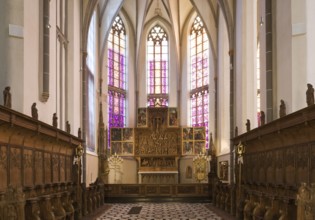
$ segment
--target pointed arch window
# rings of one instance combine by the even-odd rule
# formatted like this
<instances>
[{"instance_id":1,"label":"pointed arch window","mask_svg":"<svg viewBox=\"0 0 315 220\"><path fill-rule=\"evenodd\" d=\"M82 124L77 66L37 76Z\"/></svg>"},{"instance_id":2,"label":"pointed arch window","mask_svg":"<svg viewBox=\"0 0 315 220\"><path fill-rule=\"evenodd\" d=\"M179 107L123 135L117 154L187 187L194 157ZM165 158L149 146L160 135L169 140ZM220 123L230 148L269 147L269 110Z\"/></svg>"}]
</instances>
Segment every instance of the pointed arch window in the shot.
<instances>
[{"instance_id":1,"label":"pointed arch window","mask_svg":"<svg viewBox=\"0 0 315 220\"><path fill-rule=\"evenodd\" d=\"M159 25L155 25L150 31L147 38L147 92L148 96L147 105L151 107L163 107L168 106L168 59L169 61L168 54L169 53L168 46L168 36L164 29Z\"/></svg>"},{"instance_id":2,"label":"pointed arch window","mask_svg":"<svg viewBox=\"0 0 315 220\"><path fill-rule=\"evenodd\" d=\"M193 127L197 127L202 126L206 127L206 148L208 148L209 112L209 98L208 94L209 86L209 43L207 34L202 21L199 16L195 19L191 28L190 35L190 98L191 124Z\"/></svg>"},{"instance_id":3,"label":"pointed arch window","mask_svg":"<svg viewBox=\"0 0 315 220\"><path fill-rule=\"evenodd\" d=\"M108 72L108 127L124 127L126 124L126 60L126 34L125 27L122 20L120 16L116 16L110 31L108 39L108 56L107 60Z\"/></svg>"},{"instance_id":4,"label":"pointed arch window","mask_svg":"<svg viewBox=\"0 0 315 220\"><path fill-rule=\"evenodd\" d=\"M260 75L261 77L260 70L260 44L259 39L257 44L256 59L257 59L256 66L256 71L257 77L256 75L257 82L256 80L257 92L257 116L258 126L262 125L261 124L261 119L260 121L261 113L261 98L260 81Z\"/></svg>"},{"instance_id":5,"label":"pointed arch window","mask_svg":"<svg viewBox=\"0 0 315 220\"><path fill-rule=\"evenodd\" d=\"M87 119L86 136L87 149L91 152L95 152L95 78L96 64L95 60L96 54L96 37L97 33L96 24L97 16L96 11L94 11L90 22L88 34L87 47L86 69L87 79L87 101L88 105L87 110L88 110L86 118Z\"/></svg>"}]
</instances>

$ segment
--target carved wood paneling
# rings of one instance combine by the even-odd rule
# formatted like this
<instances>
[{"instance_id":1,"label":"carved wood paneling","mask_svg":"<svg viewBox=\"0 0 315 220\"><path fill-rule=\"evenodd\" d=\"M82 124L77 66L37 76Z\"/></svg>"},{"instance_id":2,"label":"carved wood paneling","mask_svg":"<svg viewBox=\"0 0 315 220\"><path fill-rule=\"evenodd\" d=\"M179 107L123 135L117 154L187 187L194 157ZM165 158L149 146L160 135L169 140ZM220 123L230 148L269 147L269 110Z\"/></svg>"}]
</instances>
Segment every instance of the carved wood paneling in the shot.
<instances>
[{"instance_id":1,"label":"carved wood paneling","mask_svg":"<svg viewBox=\"0 0 315 220\"><path fill-rule=\"evenodd\" d=\"M295 151L293 147L288 147L290 148L285 149L284 153L285 165L285 184L289 186L294 186L295 184Z\"/></svg>"},{"instance_id":2,"label":"carved wood paneling","mask_svg":"<svg viewBox=\"0 0 315 220\"><path fill-rule=\"evenodd\" d=\"M310 150L311 148L310 153L310 182L313 183L315 182L315 143L311 143L313 144L310 144Z\"/></svg>"},{"instance_id":3,"label":"carved wood paneling","mask_svg":"<svg viewBox=\"0 0 315 220\"><path fill-rule=\"evenodd\" d=\"M32 150L28 150L24 149L23 154L23 161L24 179L24 186L32 186L34 185L34 181L33 177L34 169L33 171L34 167L33 163L34 161L33 152Z\"/></svg>"},{"instance_id":4,"label":"carved wood paneling","mask_svg":"<svg viewBox=\"0 0 315 220\"><path fill-rule=\"evenodd\" d=\"M35 157L34 161L35 159L34 165L35 163L35 185L39 185L43 184L43 178L44 168L43 170L44 165L43 158L43 152L39 151L35 151Z\"/></svg>"},{"instance_id":5,"label":"carved wood paneling","mask_svg":"<svg viewBox=\"0 0 315 220\"><path fill-rule=\"evenodd\" d=\"M20 148L15 147L11 147L10 150L10 185L14 186L21 186L22 184L22 171L21 167L22 163L22 152Z\"/></svg>"},{"instance_id":6,"label":"carved wood paneling","mask_svg":"<svg viewBox=\"0 0 315 220\"><path fill-rule=\"evenodd\" d=\"M271 151L268 151L266 154L266 181L267 183L271 183L275 182L275 152Z\"/></svg>"},{"instance_id":7,"label":"carved wood paneling","mask_svg":"<svg viewBox=\"0 0 315 220\"><path fill-rule=\"evenodd\" d=\"M275 153L275 184L278 185L283 185L284 183L284 161L283 157L284 151L280 150L276 150Z\"/></svg>"},{"instance_id":8,"label":"carved wood paneling","mask_svg":"<svg viewBox=\"0 0 315 220\"><path fill-rule=\"evenodd\" d=\"M65 164L66 162L66 168L65 166L66 172L66 181L69 182L71 181L72 177L72 168L71 170L72 166L72 158L70 156L66 156L65 158L66 160Z\"/></svg>"},{"instance_id":9,"label":"carved wood paneling","mask_svg":"<svg viewBox=\"0 0 315 220\"><path fill-rule=\"evenodd\" d=\"M145 184L109 184L105 186L106 198L115 197L119 197L121 198L130 196L130 195L138 197L157 196L163 196L167 195L173 198L185 196L186 198L193 197L198 197L202 198L208 197L209 193L209 184L165 184L161 185L155 184L157 185Z\"/></svg>"},{"instance_id":10,"label":"carved wood paneling","mask_svg":"<svg viewBox=\"0 0 315 220\"><path fill-rule=\"evenodd\" d=\"M8 171L8 157L7 146L3 145L1 146L0 144L0 174L1 178L0 185L0 191L4 191L7 185L7 181L8 181L7 177Z\"/></svg>"},{"instance_id":11,"label":"carved wood paneling","mask_svg":"<svg viewBox=\"0 0 315 220\"><path fill-rule=\"evenodd\" d=\"M296 184L298 184L302 182L308 182L309 161L309 155L310 157L309 150L309 146L306 145L296 146L296 152L295 157L296 155Z\"/></svg>"},{"instance_id":12,"label":"carved wood paneling","mask_svg":"<svg viewBox=\"0 0 315 220\"><path fill-rule=\"evenodd\" d=\"M52 178L53 176L52 181L55 182L59 182L59 181L60 166L59 166L60 164L59 155L54 154L50 155L52 156Z\"/></svg>"},{"instance_id":13,"label":"carved wood paneling","mask_svg":"<svg viewBox=\"0 0 315 220\"><path fill-rule=\"evenodd\" d=\"M60 182L65 182L66 178L65 166L66 164L65 160L65 156L61 155L60 155L59 159L60 171Z\"/></svg>"},{"instance_id":14,"label":"carved wood paneling","mask_svg":"<svg viewBox=\"0 0 315 220\"><path fill-rule=\"evenodd\" d=\"M74 209L71 203L78 204L76 208L77 216L81 210L77 207L82 207L81 198L77 193L81 194L80 188L76 189L72 173L72 163L76 147L80 144L83 145L82 140L77 138L70 134L15 111L4 107L0 105L0 211L0 219L25 219L39 219L39 214L45 219L50 216L46 211L53 212L50 217L57 216L58 219L74 219ZM58 197L58 205L54 204L54 209L48 201L51 199L56 201ZM67 216L57 214L64 208ZM12 201L15 192L16 196ZM72 196L71 200L68 195ZM26 217L23 213L27 213Z\"/></svg>"},{"instance_id":15,"label":"carved wood paneling","mask_svg":"<svg viewBox=\"0 0 315 220\"><path fill-rule=\"evenodd\" d=\"M50 153L44 153L44 182L47 183L51 183L52 179L52 172L51 157Z\"/></svg>"},{"instance_id":16,"label":"carved wood paneling","mask_svg":"<svg viewBox=\"0 0 315 220\"><path fill-rule=\"evenodd\" d=\"M237 146L240 142L245 146L244 163L241 168L246 174L242 176L243 180L241 198L246 198L248 195L255 194L257 198L253 202L260 205L272 206L274 200L278 200L279 208L282 212L281 216L290 216L290 219L297 219L295 216L297 211L296 202L297 189L302 181L309 185L315 182L315 137L314 133L315 123L315 105L312 105L266 124L238 136L233 139L233 146ZM236 201L237 206L241 205L242 201L238 195ZM262 197L264 201L257 199ZM245 211L246 204L244 209L237 209ZM238 184L236 190L240 189ZM270 206L267 210L271 211ZM265 171L265 180L263 174Z\"/></svg>"}]
</instances>

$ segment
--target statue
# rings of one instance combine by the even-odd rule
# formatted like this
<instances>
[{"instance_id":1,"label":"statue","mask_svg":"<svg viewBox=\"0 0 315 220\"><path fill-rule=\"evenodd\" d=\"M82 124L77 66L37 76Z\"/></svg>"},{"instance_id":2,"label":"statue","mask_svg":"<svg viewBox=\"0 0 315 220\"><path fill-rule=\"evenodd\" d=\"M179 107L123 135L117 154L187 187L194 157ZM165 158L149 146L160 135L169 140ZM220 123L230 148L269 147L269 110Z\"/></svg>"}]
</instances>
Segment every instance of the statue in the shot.
<instances>
[{"instance_id":1,"label":"statue","mask_svg":"<svg viewBox=\"0 0 315 220\"><path fill-rule=\"evenodd\" d=\"M81 128L78 128L78 138L81 139Z\"/></svg>"},{"instance_id":2,"label":"statue","mask_svg":"<svg viewBox=\"0 0 315 220\"><path fill-rule=\"evenodd\" d=\"M10 108L11 108L11 97L10 88L8 85L3 92L4 104L5 107Z\"/></svg>"},{"instance_id":3,"label":"statue","mask_svg":"<svg viewBox=\"0 0 315 220\"><path fill-rule=\"evenodd\" d=\"M238 135L238 126L236 126L235 129L235 137L239 136Z\"/></svg>"},{"instance_id":4,"label":"statue","mask_svg":"<svg viewBox=\"0 0 315 220\"><path fill-rule=\"evenodd\" d=\"M286 107L285 103L281 98L281 102L280 100L281 104L280 105L279 116L280 118L285 116L286 114Z\"/></svg>"},{"instance_id":5,"label":"statue","mask_svg":"<svg viewBox=\"0 0 315 220\"><path fill-rule=\"evenodd\" d=\"M306 92L306 98L307 106L313 105L314 103L314 89L311 83L310 85L308 82L307 86L308 88Z\"/></svg>"},{"instance_id":6,"label":"statue","mask_svg":"<svg viewBox=\"0 0 315 220\"><path fill-rule=\"evenodd\" d=\"M55 112L53 115L53 127L57 128L58 126L58 121L57 123L58 118Z\"/></svg>"},{"instance_id":7,"label":"statue","mask_svg":"<svg viewBox=\"0 0 315 220\"><path fill-rule=\"evenodd\" d=\"M66 132L69 133L70 133L71 129L71 127L69 121L66 121Z\"/></svg>"},{"instance_id":8,"label":"statue","mask_svg":"<svg viewBox=\"0 0 315 220\"><path fill-rule=\"evenodd\" d=\"M36 107L36 103L34 102L32 105L31 110L32 118L38 120L38 111Z\"/></svg>"},{"instance_id":9,"label":"statue","mask_svg":"<svg viewBox=\"0 0 315 220\"><path fill-rule=\"evenodd\" d=\"M260 114L260 122L261 126L264 125L265 125L265 115L264 111L261 111Z\"/></svg>"},{"instance_id":10,"label":"statue","mask_svg":"<svg viewBox=\"0 0 315 220\"><path fill-rule=\"evenodd\" d=\"M251 120L247 119L246 126L246 130L247 132L250 131L250 121Z\"/></svg>"}]
</instances>

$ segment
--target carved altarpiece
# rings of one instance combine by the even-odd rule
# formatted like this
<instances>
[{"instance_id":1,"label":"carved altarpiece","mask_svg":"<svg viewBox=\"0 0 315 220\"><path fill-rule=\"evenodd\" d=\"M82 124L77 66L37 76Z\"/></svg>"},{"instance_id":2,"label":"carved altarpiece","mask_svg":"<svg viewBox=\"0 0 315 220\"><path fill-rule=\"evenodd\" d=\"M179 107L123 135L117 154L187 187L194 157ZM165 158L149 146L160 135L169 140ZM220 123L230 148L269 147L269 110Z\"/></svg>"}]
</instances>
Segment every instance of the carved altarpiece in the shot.
<instances>
[{"instance_id":1,"label":"carved altarpiece","mask_svg":"<svg viewBox=\"0 0 315 220\"><path fill-rule=\"evenodd\" d=\"M179 160L182 154L182 137L182 130L179 126L178 110L175 108L142 108L138 110L138 117L137 128L111 128L111 154L115 153L122 156L132 156L137 160L138 166L138 183L159 184L169 184L178 183L179 175ZM131 153L126 154L123 149L126 144L130 145ZM127 130L131 138L128 139L124 138L124 134Z\"/></svg>"},{"instance_id":2,"label":"carved altarpiece","mask_svg":"<svg viewBox=\"0 0 315 220\"><path fill-rule=\"evenodd\" d=\"M180 129L177 127L170 127L168 122L170 112L168 108L147 108L148 116L148 128L139 128L135 129L135 157L138 162L138 168L139 183L159 183L163 184L178 183L178 160L180 156ZM172 109L172 113L174 113L174 109ZM177 117L175 120L178 121Z\"/></svg>"}]
</instances>

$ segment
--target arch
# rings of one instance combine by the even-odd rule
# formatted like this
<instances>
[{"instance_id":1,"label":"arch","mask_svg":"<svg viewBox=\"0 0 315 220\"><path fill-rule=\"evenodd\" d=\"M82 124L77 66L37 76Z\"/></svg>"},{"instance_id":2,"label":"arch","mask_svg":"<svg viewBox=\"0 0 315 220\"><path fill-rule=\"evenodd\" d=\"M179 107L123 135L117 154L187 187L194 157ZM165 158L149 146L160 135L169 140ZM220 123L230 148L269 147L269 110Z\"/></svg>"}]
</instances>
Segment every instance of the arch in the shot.
<instances>
[{"instance_id":1,"label":"arch","mask_svg":"<svg viewBox=\"0 0 315 220\"><path fill-rule=\"evenodd\" d=\"M97 5L99 0L91 0L89 1L88 1L84 15L82 30L82 51L86 51L87 45L88 34L90 22L93 15L93 13Z\"/></svg>"},{"instance_id":2,"label":"arch","mask_svg":"<svg viewBox=\"0 0 315 220\"><path fill-rule=\"evenodd\" d=\"M189 67L191 71L187 75L190 87L189 89L190 111L191 126L196 127L202 126L206 127L206 148L208 148L209 140L209 118L210 114L209 110L210 106L209 90L210 80L210 69L209 65L210 49L209 37L206 31L205 24L202 19L198 14L194 19L189 31Z\"/></svg>"},{"instance_id":3,"label":"arch","mask_svg":"<svg viewBox=\"0 0 315 220\"><path fill-rule=\"evenodd\" d=\"M100 24L102 28L100 28L100 35L99 33L100 38L99 43L100 41L100 52L101 50L100 58L103 59L104 59L104 54L102 54L106 48L107 40L109 33L109 31L114 21L114 20L119 13L120 9L122 8L123 0L120 0L120 2L116 0L112 0L103 6L105 8L101 9L104 10L103 15L105 14L109 15L107 17L103 16L100 17Z\"/></svg>"},{"instance_id":4,"label":"arch","mask_svg":"<svg viewBox=\"0 0 315 220\"><path fill-rule=\"evenodd\" d=\"M154 25L159 24L166 32L168 36L169 58L169 74L168 76L172 86L172 90L169 90L168 95L168 106L177 106L177 101L178 95L177 91L179 87L178 75L178 54L176 49L174 33L172 29L172 25L166 20L159 16L155 16L146 23L143 29L140 42L139 49L140 47L138 60L139 62L138 67L139 87L140 94L139 98L139 105L142 107L146 106L147 102L143 100L147 100L146 91L147 91L146 84L146 69L143 64L141 60L146 60L146 45L147 41L146 39L149 32ZM145 98L141 93L142 91L145 92Z\"/></svg>"},{"instance_id":5,"label":"arch","mask_svg":"<svg viewBox=\"0 0 315 220\"><path fill-rule=\"evenodd\" d=\"M189 38L191 27L197 15L203 20L202 18L194 8L189 13L184 23L182 34L180 39L183 46L181 48L181 81L180 79L182 97L181 98L181 119L182 125L188 126L191 123L187 121L190 117L190 104L186 101L189 99L190 87L189 75L190 71L189 72L190 66L190 57ZM209 55L208 60L209 58L209 105L211 113L208 118L215 118L214 114L215 110L211 108L213 108L215 104L215 88L216 68L217 70L216 63L216 58L213 51L214 47L211 47L210 38L207 31L206 27L205 27L209 42ZM209 127L209 131L215 129L214 124L214 120L210 120Z\"/></svg>"},{"instance_id":6,"label":"arch","mask_svg":"<svg viewBox=\"0 0 315 220\"><path fill-rule=\"evenodd\" d=\"M233 42L234 30L234 24L233 13L231 10L231 8L235 8L234 7L233 1L227 2L229 1L219 0L217 1L221 9L225 20L228 33L228 36L230 48L231 51L233 49L234 41Z\"/></svg>"},{"instance_id":7,"label":"arch","mask_svg":"<svg viewBox=\"0 0 315 220\"><path fill-rule=\"evenodd\" d=\"M169 53L170 55L169 39L168 35L165 29L157 22L149 31L147 35L146 44L146 64L147 93L148 97L147 104L149 106L155 107L164 106L168 106L169 80ZM159 95L159 97L156 96Z\"/></svg>"},{"instance_id":8,"label":"arch","mask_svg":"<svg viewBox=\"0 0 315 220\"><path fill-rule=\"evenodd\" d=\"M217 37L216 32L217 34L216 20L216 16L212 13L214 12L210 9L210 6L208 7L203 4L202 0L193 0L195 1L191 1L191 2L198 14L201 18L204 21L208 21L203 23L205 23L205 27L209 40L211 49L212 47L212 52L215 59L216 61L217 55ZM209 4L208 0L207 3Z\"/></svg>"}]
</instances>

